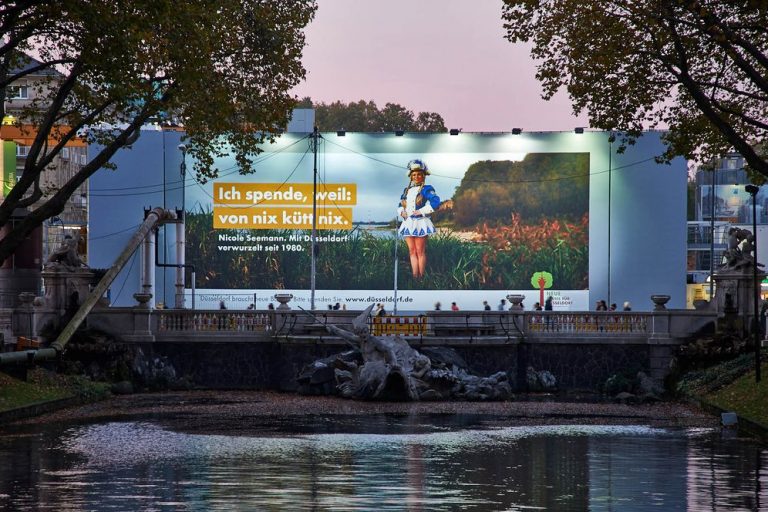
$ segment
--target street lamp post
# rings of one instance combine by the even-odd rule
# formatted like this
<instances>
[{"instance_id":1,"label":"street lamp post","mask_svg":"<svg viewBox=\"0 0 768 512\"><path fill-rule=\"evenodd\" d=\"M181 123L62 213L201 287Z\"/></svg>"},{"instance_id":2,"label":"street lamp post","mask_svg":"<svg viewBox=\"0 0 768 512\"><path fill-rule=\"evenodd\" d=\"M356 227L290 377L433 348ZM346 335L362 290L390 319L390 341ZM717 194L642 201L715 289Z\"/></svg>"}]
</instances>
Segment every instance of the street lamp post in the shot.
<instances>
[{"instance_id":1,"label":"street lamp post","mask_svg":"<svg viewBox=\"0 0 768 512\"><path fill-rule=\"evenodd\" d=\"M310 301L310 309L315 311L316 277L317 245L317 155L318 147L317 147L319 135L317 126L314 126L312 136L313 162L313 201L311 241L311 269L310 284L311 288Z\"/></svg>"},{"instance_id":2,"label":"street lamp post","mask_svg":"<svg viewBox=\"0 0 768 512\"><path fill-rule=\"evenodd\" d=\"M761 378L760 343L760 327L758 315L760 288L760 284L758 281L757 241L756 218L756 196L760 188L756 185L750 184L745 187L746 192L750 194L752 198L752 216L753 238L752 244L753 248L753 281L754 285L753 296L753 328L755 363L755 376L756 382L760 382Z\"/></svg>"},{"instance_id":3,"label":"street lamp post","mask_svg":"<svg viewBox=\"0 0 768 512\"><path fill-rule=\"evenodd\" d=\"M607 288L608 304L612 304L611 289L611 220L612 216L611 205L612 177L612 160L613 144L615 136L614 132L610 132L608 139L609 144L608 163L608 197L607 242L608 257L607 266Z\"/></svg>"},{"instance_id":4,"label":"street lamp post","mask_svg":"<svg viewBox=\"0 0 768 512\"><path fill-rule=\"evenodd\" d=\"M710 280L709 289L709 300L712 301L714 293L714 280L713 276L714 270L714 257L715 223L715 209L716 205L715 198L715 187L717 167L714 164L712 171L710 193L711 197L710 224L710 267L709 282Z\"/></svg>"}]
</instances>

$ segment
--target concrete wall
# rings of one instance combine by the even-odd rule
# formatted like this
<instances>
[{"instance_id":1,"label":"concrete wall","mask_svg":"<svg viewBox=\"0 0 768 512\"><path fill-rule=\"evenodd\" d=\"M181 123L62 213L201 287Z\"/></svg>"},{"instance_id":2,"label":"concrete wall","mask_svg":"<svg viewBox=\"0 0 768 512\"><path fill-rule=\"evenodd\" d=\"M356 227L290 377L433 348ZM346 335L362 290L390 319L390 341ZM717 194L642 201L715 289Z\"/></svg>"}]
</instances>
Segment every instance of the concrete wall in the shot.
<instances>
[{"instance_id":1,"label":"concrete wall","mask_svg":"<svg viewBox=\"0 0 768 512\"><path fill-rule=\"evenodd\" d=\"M346 351L346 345L336 344L263 342L259 343L175 343L157 342L140 344L146 354L168 357L180 377L185 376L199 386L215 389L240 388L295 391L297 375L303 367L318 359ZM651 374L651 346L635 344L615 345L570 343L534 343L482 346L459 346L454 348L468 364L472 372L480 376L487 376L500 371L507 372L514 389L522 392L525 388L525 369L530 366L537 370L548 370L556 376L559 389L567 390L600 390L609 376L626 371L636 373L639 369Z\"/></svg>"}]
</instances>

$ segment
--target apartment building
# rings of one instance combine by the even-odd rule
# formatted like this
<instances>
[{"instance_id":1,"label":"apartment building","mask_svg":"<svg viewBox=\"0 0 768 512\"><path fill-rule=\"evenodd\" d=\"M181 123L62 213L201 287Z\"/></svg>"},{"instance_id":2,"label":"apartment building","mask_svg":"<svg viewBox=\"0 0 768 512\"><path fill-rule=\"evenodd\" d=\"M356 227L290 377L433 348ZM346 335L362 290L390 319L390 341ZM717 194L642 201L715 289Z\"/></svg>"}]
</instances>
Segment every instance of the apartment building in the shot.
<instances>
[{"instance_id":1,"label":"apartment building","mask_svg":"<svg viewBox=\"0 0 768 512\"><path fill-rule=\"evenodd\" d=\"M58 73L49 69L28 73L8 87L4 104L5 115L0 126L0 138L3 142L2 174L4 183L3 198L23 172L29 149L37 134L35 128L29 121L30 110L38 109L44 106L39 99L47 97L46 93L50 83L58 78ZM40 234L40 264L44 263L53 250L60 245L65 235L79 233L81 240L81 249L83 257L87 260L87 224L88 192L87 183L81 186L70 198L61 214L45 221ZM84 141L75 139L64 148L43 173L40 180L40 186L44 196L40 201L45 201L80 170L86 163L88 158L87 147ZM20 74L32 69L40 63L30 57L23 66L10 72L14 74ZM49 138L49 145L54 145L56 141Z\"/></svg>"},{"instance_id":2,"label":"apartment building","mask_svg":"<svg viewBox=\"0 0 768 512\"><path fill-rule=\"evenodd\" d=\"M740 228L752 231L754 222L756 229L757 250L758 262L765 263L768 259L768 186L762 186L754 198L745 189L750 182L743 157L736 153L723 156L711 164L698 169L693 178L694 195L693 218L688 220L688 235L687 239L688 251L687 266L688 302L690 306L695 299L709 299L710 293L715 291L710 279L711 273L719 268L723 260L723 254L728 247L728 233L731 228ZM768 283L764 282L762 293L764 297L768 296Z\"/></svg>"}]
</instances>

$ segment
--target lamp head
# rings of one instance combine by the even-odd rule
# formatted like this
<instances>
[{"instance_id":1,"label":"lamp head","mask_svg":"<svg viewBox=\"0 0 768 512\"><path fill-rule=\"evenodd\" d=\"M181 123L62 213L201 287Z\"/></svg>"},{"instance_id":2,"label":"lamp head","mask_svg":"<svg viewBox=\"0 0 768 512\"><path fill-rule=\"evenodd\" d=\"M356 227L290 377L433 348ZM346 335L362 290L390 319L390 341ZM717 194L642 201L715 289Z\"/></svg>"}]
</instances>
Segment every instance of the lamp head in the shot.
<instances>
[{"instance_id":1,"label":"lamp head","mask_svg":"<svg viewBox=\"0 0 768 512\"><path fill-rule=\"evenodd\" d=\"M759 192L760 187L757 186L753 184L750 184L745 186L745 191L751 195L754 196Z\"/></svg>"},{"instance_id":2,"label":"lamp head","mask_svg":"<svg viewBox=\"0 0 768 512\"><path fill-rule=\"evenodd\" d=\"M187 145L183 144L184 143L178 145L178 149L182 152L186 152L187 147L185 146Z\"/></svg>"}]
</instances>

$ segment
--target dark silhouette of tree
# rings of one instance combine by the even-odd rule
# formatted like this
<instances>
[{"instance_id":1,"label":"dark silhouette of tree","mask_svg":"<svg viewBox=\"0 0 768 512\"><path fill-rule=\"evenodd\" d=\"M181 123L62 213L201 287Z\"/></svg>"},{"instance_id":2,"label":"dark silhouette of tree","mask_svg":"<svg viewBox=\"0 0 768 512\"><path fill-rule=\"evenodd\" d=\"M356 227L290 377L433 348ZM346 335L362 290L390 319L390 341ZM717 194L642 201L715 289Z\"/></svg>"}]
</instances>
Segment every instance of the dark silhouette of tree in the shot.
<instances>
[{"instance_id":1,"label":"dark silhouette of tree","mask_svg":"<svg viewBox=\"0 0 768 512\"><path fill-rule=\"evenodd\" d=\"M306 75L301 63L305 28L317 9L315 1L271 2L236 0L146 0L116 1L5 0L0 7L0 96L9 99L9 87L30 76L47 74L47 78L34 85L36 95L16 118L19 127L32 127L35 138L26 155L25 166L17 182L0 205L0 227L6 226L16 208L31 208L22 221L15 224L0 241L0 262L4 261L41 222L62 212L68 199L94 172L108 165L115 152L136 140L142 126L150 120L171 121L185 126L187 153L194 157L196 174L203 179L217 176L213 158L231 151L245 174L251 170L251 158L260 152L258 144L273 139L286 124L295 102L289 91ZM102 148L54 194L42 200L41 175L63 148L77 136ZM0 117L5 116L5 104L1 101ZM35 55L34 62L26 54Z\"/></svg>"},{"instance_id":2,"label":"dark silhouette of tree","mask_svg":"<svg viewBox=\"0 0 768 512\"><path fill-rule=\"evenodd\" d=\"M537 77L543 86L543 98L548 99L564 87L573 102L574 112L587 111L592 127L617 131L623 145L630 143L646 128L669 128L664 137L670 146L661 159L667 161L678 154L703 163L735 150L743 156L752 171L768 177L768 150L764 143L768 136L768 6L765 1L734 2L725 0L691 1L504 0L502 15L508 41L533 43L531 54L538 63Z\"/></svg>"},{"instance_id":3,"label":"dark silhouette of tree","mask_svg":"<svg viewBox=\"0 0 768 512\"><path fill-rule=\"evenodd\" d=\"M402 130L407 131L434 132L447 132L443 118L439 114L431 112L421 112L417 114L398 104L392 103L386 103L380 110L373 101L362 101L346 103L338 101L329 104L323 103L313 103L310 97L305 97L298 104L298 108L315 108L315 123L320 131L331 131L342 130L364 132L376 132Z\"/></svg>"}]
</instances>

